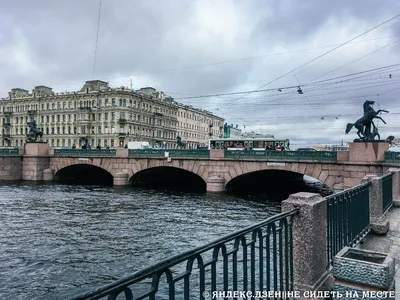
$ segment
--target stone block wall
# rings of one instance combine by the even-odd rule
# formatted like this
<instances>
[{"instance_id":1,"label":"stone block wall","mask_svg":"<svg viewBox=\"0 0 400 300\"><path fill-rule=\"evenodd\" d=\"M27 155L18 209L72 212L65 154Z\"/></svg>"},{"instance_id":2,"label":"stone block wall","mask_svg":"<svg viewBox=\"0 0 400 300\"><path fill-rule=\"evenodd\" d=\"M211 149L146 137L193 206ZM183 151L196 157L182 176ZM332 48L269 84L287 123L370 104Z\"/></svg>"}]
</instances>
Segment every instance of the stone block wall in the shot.
<instances>
[{"instance_id":1,"label":"stone block wall","mask_svg":"<svg viewBox=\"0 0 400 300\"><path fill-rule=\"evenodd\" d=\"M21 180L22 178L23 161L22 157L0 157L0 180Z\"/></svg>"},{"instance_id":2,"label":"stone block wall","mask_svg":"<svg viewBox=\"0 0 400 300\"><path fill-rule=\"evenodd\" d=\"M44 170L49 168L50 164L50 157L42 157L28 156L24 156L23 158L22 179L22 180L35 181L42 181L43 179L43 172Z\"/></svg>"}]
</instances>

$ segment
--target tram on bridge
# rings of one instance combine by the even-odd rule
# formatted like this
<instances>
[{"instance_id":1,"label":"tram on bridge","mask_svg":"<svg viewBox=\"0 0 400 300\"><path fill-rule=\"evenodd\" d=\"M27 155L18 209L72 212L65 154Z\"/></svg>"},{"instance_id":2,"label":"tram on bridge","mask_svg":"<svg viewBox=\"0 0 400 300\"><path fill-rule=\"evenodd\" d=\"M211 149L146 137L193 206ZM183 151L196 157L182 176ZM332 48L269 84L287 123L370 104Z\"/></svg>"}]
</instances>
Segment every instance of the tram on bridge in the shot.
<instances>
[{"instance_id":1,"label":"tram on bridge","mask_svg":"<svg viewBox=\"0 0 400 300\"><path fill-rule=\"evenodd\" d=\"M265 138L220 138L216 139L209 139L209 149L214 149L237 150L262 150L262 151L270 149L273 150L277 146L284 147L284 150L290 150L290 144L289 139Z\"/></svg>"}]
</instances>

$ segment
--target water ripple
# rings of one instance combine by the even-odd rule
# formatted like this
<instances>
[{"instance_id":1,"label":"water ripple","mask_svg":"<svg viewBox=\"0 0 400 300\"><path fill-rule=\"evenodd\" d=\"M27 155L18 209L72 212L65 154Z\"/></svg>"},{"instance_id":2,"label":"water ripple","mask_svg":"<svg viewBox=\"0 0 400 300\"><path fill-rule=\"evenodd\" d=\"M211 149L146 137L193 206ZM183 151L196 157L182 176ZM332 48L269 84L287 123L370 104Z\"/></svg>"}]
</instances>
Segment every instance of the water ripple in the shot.
<instances>
[{"instance_id":1,"label":"water ripple","mask_svg":"<svg viewBox=\"0 0 400 300\"><path fill-rule=\"evenodd\" d=\"M165 258L202 245L222 236L264 219L280 211L279 203L269 202L265 199L211 194L186 194L147 190L135 190L131 188L117 188L16 183L0 185L0 299L64 299L74 295L109 283L157 262Z\"/></svg>"}]
</instances>

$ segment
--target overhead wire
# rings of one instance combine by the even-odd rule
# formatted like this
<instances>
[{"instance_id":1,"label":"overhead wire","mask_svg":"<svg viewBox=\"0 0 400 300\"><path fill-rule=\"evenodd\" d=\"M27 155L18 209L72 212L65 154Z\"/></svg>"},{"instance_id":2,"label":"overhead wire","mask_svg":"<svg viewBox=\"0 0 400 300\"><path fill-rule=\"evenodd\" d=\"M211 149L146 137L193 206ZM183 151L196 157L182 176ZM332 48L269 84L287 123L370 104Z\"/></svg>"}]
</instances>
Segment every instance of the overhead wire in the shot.
<instances>
[{"instance_id":1,"label":"overhead wire","mask_svg":"<svg viewBox=\"0 0 400 300\"><path fill-rule=\"evenodd\" d=\"M266 86L290 74L300 69L317 60L338 49L364 35L397 18L400 16L400 14L398 14L393 17L381 23L366 31L347 41L322 54L292 70L276 78L257 88L257 90L261 89ZM246 96L246 93L245 95L238 98L236 98L229 102L229 104L231 104L242 98ZM226 105L223 106L219 108L220 109Z\"/></svg>"}]
</instances>

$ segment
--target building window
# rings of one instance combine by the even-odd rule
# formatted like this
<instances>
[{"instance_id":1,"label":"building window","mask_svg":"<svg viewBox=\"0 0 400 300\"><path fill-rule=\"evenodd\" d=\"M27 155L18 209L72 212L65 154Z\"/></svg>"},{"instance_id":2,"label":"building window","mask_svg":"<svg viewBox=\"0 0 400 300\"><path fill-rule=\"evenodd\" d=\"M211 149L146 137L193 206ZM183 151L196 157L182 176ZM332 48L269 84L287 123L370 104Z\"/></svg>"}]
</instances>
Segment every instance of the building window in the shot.
<instances>
[{"instance_id":1,"label":"building window","mask_svg":"<svg viewBox=\"0 0 400 300\"><path fill-rule=\"evenodd\" d=\"M115 121L115 112L112 112L111 115L111 121Z\"/></svg>"},{"instance_id":2,"label":"building window","mask_svg":"<svg viewBox=\"0 0 400 300\"><path fill-rule=\"evenodd\" d=\"M108 121L108 113L104 113L104 117L105 121Z\"/></svg>"},{"instance_id":3,"label":"building window","mask_svg":"<svg viewBox=\"0 0 400 300\"><path fill-rule=\"evenodd\" d=\"M101 134L101 126L98 126L98 134ZM100 144L100 143L99 142L99 144Z\"/></svg>"}]
</instances>

